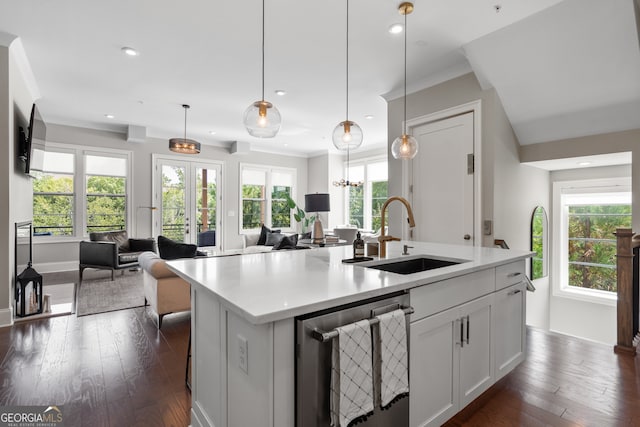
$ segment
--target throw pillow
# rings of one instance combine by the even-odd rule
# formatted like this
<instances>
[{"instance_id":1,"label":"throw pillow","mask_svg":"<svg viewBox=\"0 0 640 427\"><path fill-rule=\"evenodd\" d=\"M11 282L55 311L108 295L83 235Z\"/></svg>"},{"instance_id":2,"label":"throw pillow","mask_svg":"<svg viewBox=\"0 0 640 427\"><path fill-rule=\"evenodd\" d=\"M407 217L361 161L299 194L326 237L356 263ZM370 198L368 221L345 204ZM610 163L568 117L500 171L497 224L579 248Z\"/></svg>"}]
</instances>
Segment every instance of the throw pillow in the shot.
<instances>
[{"instance_id":1,"label":"throw pillow","mask_svg":"<svg viewBox=\"0 0 640 427\"><path fill-rule=\"evenodd\" d=\"M263 224L262 223L261 228L260 236L258 240L257 245L264 245L266 244L267 234L270 233L279 233L282 231L280 230L272 230L267 227Z\"/></svg>"},{"instance_id":2,"label":"throw pillow","mask_svg":"<svg viewBox=\"0 0 640 427\"><path fill-rule=\"evenodd\" d=\"M284 236L280 242L278 244L274 245L274 250L286 249L296 249L298 238L298 234L288 236Z\"/></svg>"},{"instance_id":3,"label":"throw pillow","mask_svg":"<svg viewBox=\"0 0 640 427\"><path fill-rule=\"evenodd\" d=\"M159 254L162 259L169 260L184 258L193 258L196 256L197 246L194 244L189 244L179 243L160 235L158 238L158 246Z\"/></svg>"},{"instance_id":4,"label":"throw pillow","mask_svg":"<svg viewBox=\"0 0 640 427\"><path fill-rule=\"evenodd\" d=\"M274 246L278 244L282 241L284 237L287 237L285 235L280 233L280 229L276 232L271 232L266 234L266 240L264 244L266 246Z\"/></svg>"}]
</instances>

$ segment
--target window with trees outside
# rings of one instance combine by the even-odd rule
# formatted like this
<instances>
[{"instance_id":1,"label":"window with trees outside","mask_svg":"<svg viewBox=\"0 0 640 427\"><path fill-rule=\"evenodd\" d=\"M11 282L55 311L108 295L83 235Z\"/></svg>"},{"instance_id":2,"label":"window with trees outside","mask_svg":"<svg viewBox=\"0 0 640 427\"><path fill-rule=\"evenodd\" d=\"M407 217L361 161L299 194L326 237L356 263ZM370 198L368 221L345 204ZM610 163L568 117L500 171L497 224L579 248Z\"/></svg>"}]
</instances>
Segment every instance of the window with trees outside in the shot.
<instances>
[{"instance_id":1,"label":"window with trees outside","mask_svg":"<svg viewBox=\"0 0 640 427\"><path fill-rule=\"evenodd\" d=\"M44 166L42 172L36 172L33 184L33 216L34 234L42 236L83 236L94 231L127 229L128 202L127 197L129 161L129 152L112 150L95 152L64 144L50 143L44 153Z\"/></svg>"},{"instance_id":2,"label":"window with trees outside","mask_svg":"<svg viewBox=\"0 0 640 427\"><path fill-rule=\"evenodd\" d=\"M593 296L612 297L617 292L616 251L616 238L614 234L617 228L631 228L631 194L629 186L612 186L608 187L576 187L564 188L560 197L561 204L562 238L561 236L562 253L561 278L562 290L572 292L582 292Z\"/></svg>"},{"instance_id":3,"label":"window with trees outside","mask_svg":"<svg viewBox=\"0 0 640 427\"><path fill-rule=\"evenodd\" d=\"M294 170L246 165L241 165L241 212L242 210L240 229L244 231L259 229L262 223L270 228L293 229L291 209L287 205L287 196L294 198L294 186L296 175Z\"/></svg>"},{"instance_id":4,"label":"window with trees outside","mask_svg":"<svg viewBox=\"0 0 640 427\"><path fill-rule=\"evenodd\" d=\"M359 164L354 164L349 166L348 171L349 180L357 182L362 181L363 185L359 187L349 187L348 191L347 210L348 223L359 228L376 231L380 228L381 222L380 214L382 206L388 197L388 192L387 185L388 181L387 172L387 160L374 159L372 160L365 160Z\"/></svg>"},{"instance_id":5,"label":"window with trees outside","mask_svg":"<svg viewBox=\"0 0 640 427\"><path fill-rule=\"evenodd\" d=\"M109 156L85 155L86 201L86 229L87 233L98 231L119 230L126 229L126 191L127 159Z\"/></svg>"},{"instance_id":6,"label":"window with trees outside","mask_svg":"<svg viewBox=\"0 0 640 427\"><path fill-rule=\"evenodd\" d=\"M75 154L71 152L60 152L46 151L44 155L43 171L34 171L33 190L33 227L34 235L74 236L74 213L75 197L74 184Z\"/></svg>"}]
</instances>

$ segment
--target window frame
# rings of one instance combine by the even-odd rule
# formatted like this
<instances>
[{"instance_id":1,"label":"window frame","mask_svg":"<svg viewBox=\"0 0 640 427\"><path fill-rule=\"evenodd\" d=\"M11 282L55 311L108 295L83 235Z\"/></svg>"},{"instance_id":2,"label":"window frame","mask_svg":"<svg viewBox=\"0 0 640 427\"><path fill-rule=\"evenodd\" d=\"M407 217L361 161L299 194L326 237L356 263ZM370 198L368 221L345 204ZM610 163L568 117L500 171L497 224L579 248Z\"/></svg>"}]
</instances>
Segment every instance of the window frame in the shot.
<instances>
[{"instance_id":1,"label":"window frame","mask_svg":"<svg viewBox=\"0 0 640 427\"><path fill-rule=\"evenodd\" d=\"M388 159L384 156L373 156L352 161L354 160L349 161L349 164L345 161L343 165L343 175L346 176L348 167L354 167L363 166L364 170L363 189L363 220L364 224L359 229L376 232L372 227L373 216L372 213L373 204L372 191L373 182L382 182L377 180L373 181L368 178L368 169L369 165L377 163L385 163L387 166L387 198L388 196L388 187L389 183L388 170ZM344 192L344 220L346 224L350 221L350 189L347 188Z\"/></svg>"},{"instance_id":2,"label":"window frame","mask_svg":"<svg viewBox=\"0 0 640 427\"><path fill-rule=\"evenodd\" d=\"M611 306L615 306L617 302L617 294L613 292L575 287L568 284L568 233L567 229L568 223L568 210L563 200L563 195L576 194L623 192L631 192L631 177L626 177L616 178L591 179L568 181L557 181L553 183L553 253L558 255L552 257L553 267L552 294L556 297L561 297Z\"/></svg>"},{"instance_id":3,"label":"window frame","mask_svg":"<svg viewBox=\"0 0 640 427\"><path fill-rule=\"evenodd\" d=\"M243 171L248 170L257 171L265 173L265 214L264 225L269 228L273 228L272 223L272 205L273 181L272 174L277 173L287 174L291 175L292 181L291 193L290 197L296 201L297 177L297 169L284 167L244 163L240 163L238 179L239 185L239 192L238 229L240 235L253 234L260 231L260 227L247 229L243 228L243 194L242 190L243 184ZM290 209L290 222L291 226L287 228L281 227L275 227L282 230L282 232L295 232L297 227L292 211Z\"/></svg>"},{"instance_id":4,"label":"window frame","mask_svg":"<svg viewBox=\"0 0 640 427\"><path fill-rule=\"evenodd\" d=\"M70 236L34 236L34 243L48 243L69 242L85 240L90 236L86 231L87 221L86 215L87 211L86 173L85 160L85 155L124 158L126 162L125 207L125 229L130 234L132 225L132 210L131 205L134 198L133 189L133 151L98 147L93 148L81 147L71 144L48 142L45 151L74 153L74 223L74 233Z\"/></svg>"},{"instance_id":5,"label":"window frame","mask_svg":"<svg viewBox=\"0 0 640 427\"><path fill-rule=\"evenodd\" d=\"M72 209L71 213L72 219L72 231L71 235L63 236L58 235L44 236L33 236L33 242L36 243L40 240L48 241L55 240L67 240L75 238L78 225L77 210L77 192L78 188L77 183L77 153L75 150L62 147L47 145L46 151L57 153L73 155L73 174L65 174L73 177L73 193L54 193L56 194L70 196L72 197ZM37 194L48 194L46 193L38 193L34 190L32 184L32 222L35 215L33 208L34 201ZM56 174L56 172L50 172L42 170L42 174ZM37 179L32 177L33 180Z\"/></svg>"}]
</instances>

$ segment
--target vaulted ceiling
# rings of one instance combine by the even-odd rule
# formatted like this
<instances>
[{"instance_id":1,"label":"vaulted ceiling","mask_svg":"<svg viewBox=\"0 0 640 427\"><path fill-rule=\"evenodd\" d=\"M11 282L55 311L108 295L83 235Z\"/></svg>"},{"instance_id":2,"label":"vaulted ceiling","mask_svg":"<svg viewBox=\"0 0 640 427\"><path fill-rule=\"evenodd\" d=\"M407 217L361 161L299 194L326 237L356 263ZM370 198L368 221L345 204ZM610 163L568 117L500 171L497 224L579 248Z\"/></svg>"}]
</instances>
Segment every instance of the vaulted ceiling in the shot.
<instances>
[{"instance_id":1,"label":"vaulted ceiling","mask_svg":"<svg viewBox=\"0 0 640 427\"><path fill-rule=\"evenodd\" d=\"M181 104L190 104L186 136L206 144L226 146L232 141L248 141L255 150L293 153L305 156L332 150L331 133L336 124L345 118L345 0L312 1L266 0L265 97L279 108L284 122L276 139L259 139L249 136L241 123L245 107L260 98L261 1L220 2L196 0L170 2L113 0L109 2L24 0L1 3L0 31L20 37L39 90L38 104L46 122L125 132L128 125L144 126L148 136L164 139L183 135L184 115ZM473 71L484 88L495 87L522 145L590 134L640 128L640 53L634 0L435 0L417 1L414 13L408 16L408 88L422 88ZM403 36L388 33L390 25L403 22L392 0L350 0L349 118L361 124L365 137L362 151L387 145L386 103L381 95L400 91L403 80ZM120 51L125 45L137 49L141 55L129 58ZM287 91L283 97L273 93L279 89Z\"/></svg>"}]
</instances>

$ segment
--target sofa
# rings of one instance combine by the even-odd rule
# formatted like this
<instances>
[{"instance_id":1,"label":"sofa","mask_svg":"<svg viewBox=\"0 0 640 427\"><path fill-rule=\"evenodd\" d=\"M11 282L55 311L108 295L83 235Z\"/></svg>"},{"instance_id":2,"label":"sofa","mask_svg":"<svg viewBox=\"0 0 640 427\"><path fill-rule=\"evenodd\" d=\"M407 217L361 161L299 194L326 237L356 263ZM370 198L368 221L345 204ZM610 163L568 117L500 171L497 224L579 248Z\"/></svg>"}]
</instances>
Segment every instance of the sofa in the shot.
<instances>
[{"instance_id":1,"label":"sofa","mask_svg":"<svg viewBox=\"0 0 640 427\"><path fill-rule=\"evenodd\" d=\"M280 232L282 230L272 230L261 224L261 229L260 233L243 234L243 253L256 253L271 252L272 250L291 249L297 249L306 248L297 245L298 241L298 235L294 233L289 235Z\"/></svg>"},{"instance_id":2,"label":"sofa","mask_svg":"<svg viewBox=\"0 0 640 427\"><path fill-rule=\"evenodd\" d=\"M111 280L113 280L115 270L121 270L138 267L138 258L141 253L147 251L156 252L156 245L154 239L138 239L128 238L126 229L115 231L93 232L89 235L90 241L81 241L79 247L79 277L82 283L83 273L86 268L105 269L111 270Z\"/></svg>"},{"instance_id":3,"label":"sofa","mask_svg":"<svg viewBox=\"0 0 640 427\"><path fill-rule=\"evenodd\" d=\"M138 258L139 264L143 272L143 281L145 301L145 306L149 304L157 318L157 324L159 329L161 329L163 317L168 314L189 311L191 307L190 290L190 285L167 267L166 261L153 252L143 252Z\"/></svg>"}]
</instances>

